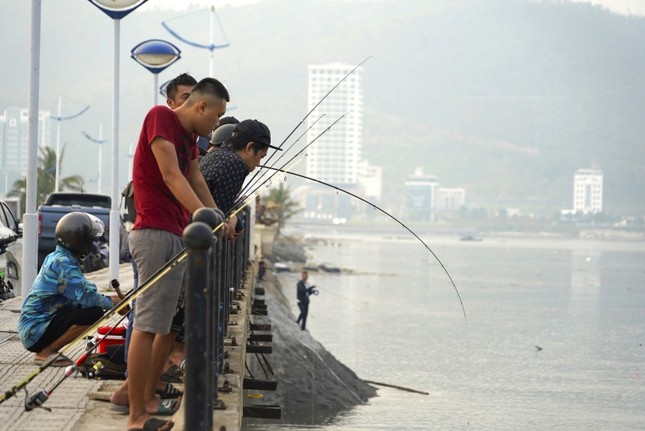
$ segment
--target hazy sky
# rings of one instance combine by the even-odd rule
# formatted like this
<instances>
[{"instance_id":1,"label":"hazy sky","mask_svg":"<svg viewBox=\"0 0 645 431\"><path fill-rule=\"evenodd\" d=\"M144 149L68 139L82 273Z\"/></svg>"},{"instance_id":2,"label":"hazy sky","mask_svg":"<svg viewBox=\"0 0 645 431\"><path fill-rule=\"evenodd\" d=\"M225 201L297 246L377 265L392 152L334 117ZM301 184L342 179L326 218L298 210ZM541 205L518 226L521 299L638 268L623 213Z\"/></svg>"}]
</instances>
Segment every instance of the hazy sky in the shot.
<instances>
[{"instance_id":1,"label":"hazy sky","mask_svg":"<svg viewBox=\"0 0 645 431\"><path fill-rule=\"evenodd\" d=\"M233 5L231 6L246 4L257 3L265 0L188 0L180 2L176 0L150 0L147 4L141 7L148 8L165 8L177 10L185 10L191 4L199 5L220 7L226 5ZM571 0L577 2L591 3L602 6L617 13L628 15L641 15L645 16L645 0Z\"/></svg>"}]
</instances>

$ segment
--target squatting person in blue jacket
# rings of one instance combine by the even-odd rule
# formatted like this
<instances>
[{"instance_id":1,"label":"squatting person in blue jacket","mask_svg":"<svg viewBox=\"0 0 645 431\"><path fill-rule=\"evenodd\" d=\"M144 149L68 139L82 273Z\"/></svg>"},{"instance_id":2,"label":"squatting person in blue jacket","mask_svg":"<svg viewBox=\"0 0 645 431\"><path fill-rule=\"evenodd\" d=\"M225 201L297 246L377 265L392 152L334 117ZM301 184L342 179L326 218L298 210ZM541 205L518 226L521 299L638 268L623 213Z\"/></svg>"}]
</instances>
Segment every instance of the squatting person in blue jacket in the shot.
<instances>
[{"instance_id":1,"label":"squatting person in blue jacket","mask_svg":"<svg viewBox=\"0 0 645 431\"><path fill-rule=\"evenodd\" d=\"M105 310L112 308L119 301L116 296L112 297L98 293L96 285L87 279L81 270L80 262L83 257L90 252L94 239L103 235L104 226L101 220L94 216L83 212L71 212L62 217L57 224L55 229L56 249L46 257L29 293L22 306L18 326L20 340L27 350L36 353L34 363L40 366L62 348L73 341L102 316ZM62 367L72 365L72 360L62 355L51 365Z\"/></svg>"}]
</instances>

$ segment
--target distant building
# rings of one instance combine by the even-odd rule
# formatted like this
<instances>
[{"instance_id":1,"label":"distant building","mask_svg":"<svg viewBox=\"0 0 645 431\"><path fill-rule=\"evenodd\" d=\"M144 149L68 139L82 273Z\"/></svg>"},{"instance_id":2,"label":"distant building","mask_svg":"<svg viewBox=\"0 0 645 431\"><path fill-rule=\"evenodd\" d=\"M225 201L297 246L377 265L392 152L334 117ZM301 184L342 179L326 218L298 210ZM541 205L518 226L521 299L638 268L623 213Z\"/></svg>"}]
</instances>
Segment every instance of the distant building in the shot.
<instances>
[{"instance_id":1,"label":"distant building","mask_svg":"<svg viewBox=\"0 0 645 431\"><path fill-rule=\"evenodd\" d=\"M575 172L574 181L573 208L575 212L585 213L597 213L602 212L603 206L603 172L599 169L580 169Z\"/></svg>"},{"instance_id":2,"label":"distant building","mask_svg":"<svg viewBox=\"0 0 645 431\"><path fill-rule=\"evenodd\" d=\"M349 191L362 197L367 193L370 199L376 198L380 199L382 174L380 168L371 166L361 159L363 107L362 68L358 68L341 83L308 117L307 143L317 139L307 150L306 167L306 175ZM336 190L316 184L309 184L302 199L305 217L322 220L348 219L355 208L351 197L345 194L339 194ZM333 87L356 66L337 63L308 66L308 109L313 109ZM328 127L343 115L344 117L325 132Z\"/></svg>"},{"instance_id":3,"label":"distant building","mask_svg":"<svg viewBox=\"0 0 645 431\"><path fill-rule=\"evenodd\" d=\"M438 186L437 177L434 175L423 174L422 168L416 168L415 173L407 178L409 179L404 183L405 211L405 219L416 221L430 221L434 220L436 192Z\"/></svg>"},{"instance_id":4,"label":"distant building","mask_svg":"<svg viewBox=\"0 0 645 431\"><path fill-rule=\"evenodd\" d=\"M5 195L12 187L14 182L26 174L27 167L29 128L28 109L13 107L6 108L4 113L0 113L0 171L3 174L0 176L1 192ZM40 111L38 117L38 146L48 146L50 143L51 123L49 111Z\"/></svg>"},{"instance_id":5,"label":"distant building","mask_svg":"<svg viewBox=\"0 0 645 431\"><path fill-rule=\"evenodd\" d=\"M359 170L358 181L363 191L361 196L367 200L379 202L382 196L382 185L383 169L379 166L370 165L367 160L364 160L359 163Z\"/></svg>"},{"instance_id":6,"label":"distant building","mask_svg":"<svg viewBox=\"0 0 645 431\"><path fill-rule=\"evenodd\" d=\"M344 117L307 149L306 169L307 175L338 186L355 185L359 182L359 164L361 160L363 105L363 91L362 84L363 68L358 68L317 107L308 118L308 130L307 141L310 142L318 136L335 121L345 113ZM335 63L334 64L312 65L308 66L308 105L310 110L355 66Z\"/></svg>"},{"instance_id":7,"label":"distant building","mask_svg":"<svg viewBox=\"0 0 645 431\"><path fill-rule=\"evenodd\" d=\"M436 210L447 211L457 211L465 205L465 188L450 188L440 187L436 189L435 204Z\"/></svg>"}]
</instances>

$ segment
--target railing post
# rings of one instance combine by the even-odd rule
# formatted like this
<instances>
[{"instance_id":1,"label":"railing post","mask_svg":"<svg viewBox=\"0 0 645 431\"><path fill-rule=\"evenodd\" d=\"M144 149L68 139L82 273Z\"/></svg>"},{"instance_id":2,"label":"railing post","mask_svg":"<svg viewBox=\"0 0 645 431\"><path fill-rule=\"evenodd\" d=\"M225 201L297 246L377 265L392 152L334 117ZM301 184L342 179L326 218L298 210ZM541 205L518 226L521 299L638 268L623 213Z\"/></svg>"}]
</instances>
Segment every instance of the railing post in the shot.
<instances>
[{"instance_id":1,"label":"railing post","mask_svg":"<svg viewBox=\"0 0 645 431\"><path fill-rule=\"evenodd\" d=\"M209 368L207 342L208 327L212 324L207 313L207 301L203 299L208 297L210 252L212 244L212 232L208 225L202 222L192 222L184 231L183 236L188 255L186 271L186 354L187 360L185 374L185 430L213 430L213 384L209 384L211 371Z\"/></svg>"},{"instance_id":2,"label":"railing post","mask_svg":"<svg viewBox=\"0 0 645 431\"><path fill-rule=\"evenodd\" d=\"M220 404L218 398L218 358L219 344L222 340L219 334L218 326L219 318L219 309L218 272L219 268L217 265L221 253L219 252L222 236L222 229L220 228L212 235L212 248L210 256L208 295L206 299L209 319L209 323L207 326L207 342L205 348L208 355L207 360L209 372L207 385L213 388L213 402L216 409ZM193 213L193 221L198 221L206 223L213 233L215 228L222 225L224 216L221 210L209 208L202 208Z\"/></svg>"}]
</instances>

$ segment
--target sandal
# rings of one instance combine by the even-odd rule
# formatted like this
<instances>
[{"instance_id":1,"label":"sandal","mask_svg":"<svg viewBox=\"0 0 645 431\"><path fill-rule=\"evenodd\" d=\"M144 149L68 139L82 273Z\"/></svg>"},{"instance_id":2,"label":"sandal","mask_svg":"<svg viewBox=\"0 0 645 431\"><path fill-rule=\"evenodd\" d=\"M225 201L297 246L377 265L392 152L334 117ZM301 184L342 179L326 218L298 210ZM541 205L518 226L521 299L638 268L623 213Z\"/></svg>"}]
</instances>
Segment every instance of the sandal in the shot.
<instances>
[{"instance_id":1,"label":"sandal","mask_svg":"<svg viewBox=\"0 0 645 431\"><path fill-rule=\"evenodd\" d=\"M49 366L56 367L67 367L75 364L71 359L60 353L51 353L47 358L43 359L35 357L33 361L34 365L42 366L49 361L54 357L58 358L52 362Z\"/></svg>"},{"instance_id":2,"label":"sandal","mask_svg":"<svg viewBox=\"0 0 645 431\"><path fill-rule=\"evenodd\" d=\"M157 389L155 393L160 396L161 399L174 399L179 398L182 394L183 396L183 392L174 387L173 385L169 383L165 383L165 385L163 389Z\"/></svg>"},{"instance_id":3,"label":"sandal","mask_svg":"<svg viewBox=\"0 0 645 431\"><path fill-rule=\"evenodd\" d=\"M168 431L172 429L175 424L171 421L166 421L159 419L155 418L151 418L145 422L143 428L131 428L127 431Z\"/></svg>"},{"instance_id":4,"label":"sandal","mask_svg":"<svg viewBox=\"0 0 645 431\"><path fill-rule=\"evenodd\" d=\"M174 415L180 407L180 399L163 399L165 400L160 400L159 404L155 412L147 412L153 415L170 416ZM110 404L110 410L123 414L129 414L129 406Z\"/></svg>"}]
</instances>

